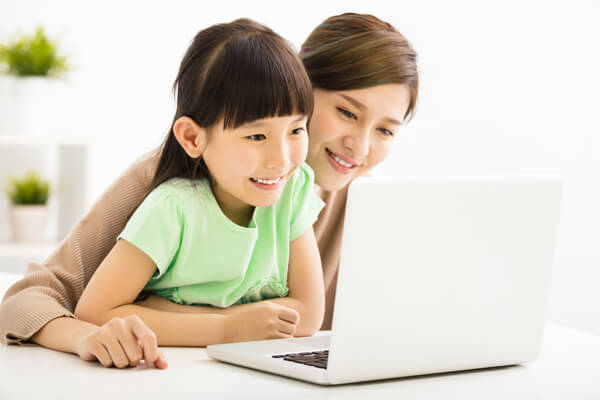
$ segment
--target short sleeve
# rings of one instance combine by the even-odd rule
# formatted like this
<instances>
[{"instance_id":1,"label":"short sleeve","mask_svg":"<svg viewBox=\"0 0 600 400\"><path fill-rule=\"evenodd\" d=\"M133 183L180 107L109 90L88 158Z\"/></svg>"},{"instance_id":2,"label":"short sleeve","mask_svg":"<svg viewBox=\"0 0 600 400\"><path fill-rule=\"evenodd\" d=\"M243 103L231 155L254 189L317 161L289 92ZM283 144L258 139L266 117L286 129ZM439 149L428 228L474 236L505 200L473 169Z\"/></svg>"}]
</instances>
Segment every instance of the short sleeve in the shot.
<instances>
[{"instance_id":1,"label":"short sleeve","mask_svg":"<svg viewBox=\"0 0 600 400\"><path fill-rule=\"evenodd\" d=\"M317 194L314 187L314 174L311 168L305 162L298 170L294 188L293 201L292 205L293 207L290 228L290 242L305 233L307 229L313 225L325 204L321 198Z\"/></svg>"},{"instance_id":2,"label":"short sleeve","mask_svg":"<svg viewBox=\"0 0 600 400\"><path fill-rule=\"evenodd\" d=\"M125 239L136 246L151 258L158 268L158 273L153 276L154 280L163 275L172 262L180 246L184 221L181 204L177 196L159 186L148 195L136 210L117 239Z\"/></svg>"}]
</instances>

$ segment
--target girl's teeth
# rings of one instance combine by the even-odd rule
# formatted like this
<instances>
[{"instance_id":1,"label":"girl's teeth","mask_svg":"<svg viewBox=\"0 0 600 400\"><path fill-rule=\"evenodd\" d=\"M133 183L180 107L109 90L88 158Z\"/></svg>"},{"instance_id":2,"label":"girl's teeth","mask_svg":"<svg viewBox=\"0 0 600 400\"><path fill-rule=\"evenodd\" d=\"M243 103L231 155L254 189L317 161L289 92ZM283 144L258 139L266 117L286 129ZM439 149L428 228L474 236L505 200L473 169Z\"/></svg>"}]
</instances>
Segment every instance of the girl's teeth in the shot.
<instances>
[{"instance_id":1,"label":"girl's teeth","mask_svg":"<svg viewBox=\"0 0 600 400\"><path fill-rule=\"evenodd\" d=\"M278 182L282 179L281 178L277 178L273 180L265 180L257 178L256 177L256 182L263 184L273 184Z\"/></svg>"}]
</instances>

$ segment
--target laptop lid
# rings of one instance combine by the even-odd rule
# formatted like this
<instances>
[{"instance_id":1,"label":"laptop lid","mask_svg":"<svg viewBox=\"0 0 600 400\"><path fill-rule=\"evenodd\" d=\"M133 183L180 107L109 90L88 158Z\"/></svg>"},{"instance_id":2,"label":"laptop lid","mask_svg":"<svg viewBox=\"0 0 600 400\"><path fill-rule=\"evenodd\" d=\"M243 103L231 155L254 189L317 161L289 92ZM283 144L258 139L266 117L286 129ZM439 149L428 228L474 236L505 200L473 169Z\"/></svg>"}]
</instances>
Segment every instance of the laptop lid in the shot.
<instances>
[{"instance_id":1,"label":"laptop lid","mask_svg":"<svg viewBox=\"0 0 600 400\"><path fill-rule=\"evenodd\" d=\"M539 353L558 217L561 188L560 179L553 177L453 177L449 178L358 178L349 187L327 373L332 384L522 363L536 358Z\"/></svg>"}]
</instances>

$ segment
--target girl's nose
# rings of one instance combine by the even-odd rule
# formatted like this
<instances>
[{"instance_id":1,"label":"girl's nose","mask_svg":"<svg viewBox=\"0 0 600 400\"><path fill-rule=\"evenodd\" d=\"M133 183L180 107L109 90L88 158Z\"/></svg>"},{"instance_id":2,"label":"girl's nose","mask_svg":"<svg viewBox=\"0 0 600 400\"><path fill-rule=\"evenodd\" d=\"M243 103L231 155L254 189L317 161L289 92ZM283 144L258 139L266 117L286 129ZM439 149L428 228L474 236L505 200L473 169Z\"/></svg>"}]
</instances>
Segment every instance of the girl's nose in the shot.
<instances>
[{"instance_id":1,"label":"girl's nose","mask_svg":"<svg viewBox=\"0 0 600 400\"><path fill-rule=\"evenodd\" d=\"M368 128L363 127L358 127L352 131L344 137L343 144L351 153L351 157L360 162L368 155L370 143L369 142L370 137Z\"/></svg>"},{"instance_id":2,"label":"girl's nose","mask_svg":"<svg viewBox=\"0 0 600 400\"><path fill-rule=\"evenodd\" d=\"M266 167L270 169L275 169L282 168L286 167L289 163L289 149L287 144L285 141L275 142L265 150L267 150L266 158L267 157Z\"/></svg>"}]
</instances>

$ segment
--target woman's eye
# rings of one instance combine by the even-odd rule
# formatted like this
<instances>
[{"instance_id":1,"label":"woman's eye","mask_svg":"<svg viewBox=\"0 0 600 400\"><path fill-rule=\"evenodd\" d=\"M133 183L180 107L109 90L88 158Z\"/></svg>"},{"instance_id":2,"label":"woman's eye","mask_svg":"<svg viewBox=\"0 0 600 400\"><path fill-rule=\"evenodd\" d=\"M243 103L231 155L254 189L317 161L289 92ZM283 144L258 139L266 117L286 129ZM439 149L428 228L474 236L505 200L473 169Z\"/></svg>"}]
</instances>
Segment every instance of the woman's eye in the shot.
<instances>
[{"instance_id":1,"label":"woman's eye","mask_svg":"<svg viewBox=\"0 0 600 400\"><path fill-rule=\"evenodd\" d=\"M264 140L266 138L264 134L254 134L246 137L251 140L256 141Z\"/></svg>"},{"instance_id":2,"label":"woman's eye","mask_svg":"<svg viewBox=\"0 0 600 400\"><path fill-rule=\"evenodd\" d=\"M301 133L305 132L305 128L301 127L299 128L297 128L292 131L292 134L297 135L301 134Z\"/></svg>"},{"instance_id":3,"label":"woman's eye","mask_svg":"<svg viewBox=\"0 0 600 400\"><path fill-rule=\"evenodd\" d=\"M386 136L394 136L394 132L391 131L385 128L379 128L379 131L383 133Z\"/></svg>"},{"instance_id":4,"label":"woman's eye","mask_svg":"<svg viewBox=\"0 0 600 400\"><path fill-rule=\"evenodd\" d=\"M347 110L340 107L336 107L339 112L343 115L348 118L355 119L356 121L357 117L353 113Z\"/></svg>"}]
</instances>

